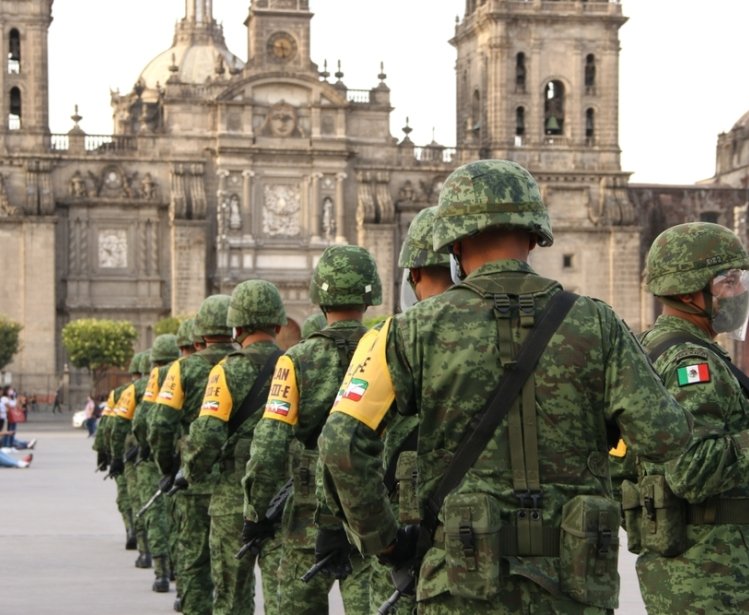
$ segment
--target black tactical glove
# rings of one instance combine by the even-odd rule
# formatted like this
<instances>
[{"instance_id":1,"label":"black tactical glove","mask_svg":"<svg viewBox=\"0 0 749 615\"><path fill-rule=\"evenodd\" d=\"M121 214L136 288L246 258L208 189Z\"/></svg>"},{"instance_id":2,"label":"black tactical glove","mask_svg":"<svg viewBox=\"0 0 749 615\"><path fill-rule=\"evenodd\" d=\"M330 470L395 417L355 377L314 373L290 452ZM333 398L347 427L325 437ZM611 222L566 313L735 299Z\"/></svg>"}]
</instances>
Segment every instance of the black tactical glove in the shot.
<instances>
[{"instance_id":1,"label":"black tactical glove","mask_svg":"<svg viewBox=\"0 0 749 615\"><path fill-rule=\"evenodd\" d=\"M107 453L103 451L97 451L97 471L102 471L106 470L109 465L109 457Z\"/></svg>"},{"instance_id":2,"label":"black tactical glove","mask_svg":"<svg viewBox=\"0 0 749 615\"><path fill-rule=\"evenodd\" d=\"M174 475L168 474L161 477L159 481L159 488L162 493L168 493L171 489L173 485L174 481Z\"/></svg>"},{"instance_id":3,"label":"black tactical glove","mask_svg":"<svg viewBox=\"0 0 749 615\"><path fill-rule=\"evenodd\" d=\"M124 469L124 463L122 457L116 457L111 460L110 464L110 468L109 475L114 478L119 476L123 473Z\"/></svg>"},{"instance_id":4,"label":"black tactical glove","mask_svg":"<svg viewBox=\"0 0 749 615\"><path fill-rule=\"evenodd\" d=\"M377 556L380 563L396 568L400 568L405 566L415 559L417 552L419 533L419 525L407 525L398 529L395 539L388 548Z\"/></svg>"},{"instance_id":5,"label":"black tactical glove","mask_svg":"<svg viewBox=\"0 0 749 615\"><path fill-rule=\"evenodd\" d=\"M352 571L350 556L352 549L344 530L342 529L319 529L317 534L315 546L315 561L319 562L329 556L331 556L324 568L319 571L323 574L341 580L350 575Z\"/></svg>"},{"instance_id":6,"label":"black tactical glove","mask_svg":"<svg viewBox=\"0 0 749 615\"><path fill-rule=\"evenodd\" d=\"M242 531L242 542L246 544L254 540L258 540L260 542L272 538L275 534L275 528L272 522L267 519L255 522L245 519Z\"/></svg>"},{"instance_id":7,"label":"black tactical glove","mask_svg":"<svg viewBox=\"0 0 749 615\"><path fill-rule=\"evenodd\" d=\"M175 476L173 481L173 485L168 493L171 494L181 490L187 489L189 485L181 469L180 469Z\"/></svg>"}]
</instances>

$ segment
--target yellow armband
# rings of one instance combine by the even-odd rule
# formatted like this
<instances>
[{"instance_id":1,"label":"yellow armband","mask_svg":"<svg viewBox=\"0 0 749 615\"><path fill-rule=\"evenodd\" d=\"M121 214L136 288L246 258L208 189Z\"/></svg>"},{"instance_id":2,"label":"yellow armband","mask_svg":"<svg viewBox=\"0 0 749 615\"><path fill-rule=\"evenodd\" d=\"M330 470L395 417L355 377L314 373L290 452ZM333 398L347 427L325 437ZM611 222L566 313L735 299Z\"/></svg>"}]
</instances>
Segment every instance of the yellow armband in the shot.
<instances>
[{"instance_id":1,"label":"yellow armband","mask_svg":"<svg viewBox=\"0 0 749 615\"><path fill-rule=\"evenodd\" d=\"M212 368L209 376L200 411L199 416L210 416L228 422L230 418L233 405L233 401L226 382L225 373L222 364L218 364Z\"/></svg>"},{"instance_id":2,"label":"yellow armband","mask_svg":"<svg viewBox=\"0 0 749 615\"><path fill-rule=\"evenodd\" d=\"M182 387L181 376L181 361L175 361L170 367L166 377L159 391L156 403L165 405L177 410L182 410L185 399L185 395Z\"/></svg>"},{"instance_id":3,"label":"yellow armband","mask_svg":"<svg viewBox=\"0 0 749 615\"><path fill-rule=\"evenodd\" d=\"M294 365L290 357L283 355L277 361L268 399L264 411L263 418L281 421L290 425L295 425L298 420L298 414L299 396Z\"/></svg>"}]
</instances>

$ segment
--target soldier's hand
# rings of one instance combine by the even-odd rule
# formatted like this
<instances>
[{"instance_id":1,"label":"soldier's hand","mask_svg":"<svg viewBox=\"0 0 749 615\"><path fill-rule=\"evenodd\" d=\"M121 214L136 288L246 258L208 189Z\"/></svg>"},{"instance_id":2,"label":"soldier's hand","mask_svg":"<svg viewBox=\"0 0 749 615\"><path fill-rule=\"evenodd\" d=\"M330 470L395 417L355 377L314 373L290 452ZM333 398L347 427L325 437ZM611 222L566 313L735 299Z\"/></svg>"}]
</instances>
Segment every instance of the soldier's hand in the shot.
<instances>
[{"instance_id":1,"label":"soldier's hand","mask_svg":"<svg viewBox=\"0 0 749 615\"><path fill-rule=\"evenodd\" d=\"M124 469L124 463L121 457L116 457L111 460L110 467L109 475L113 477L119 476L123 473Z\"/></svg>"},{"instance_id":2,"label":"soldier's hand","mask_svg":"<svg viewBox=\"0 0 749 615\"><path fill-rule=\"evenodd\" d=\"M187 489L189 486L188 482L183 473L181 468L174 477L173 484L167 495L171 495L181 490Z\"/></svg>"},{"instance_id":3,"label":"soldier's hand","mask_svg":"<svg viewBox=\"0 0 749 615\"><path fill-rule=\"evenodd\" d=\"M415 559L417 552L419 533L419 525L407 525L398 529L395 540L388 547L388 548L377 556L380 563L397 568L403 567Z\"/></svg>"},{"instance_id":4,"label":"soldier's hand","mask_svg":"<svg viewBox=\"0 0 749 615\"><path fill-rule=\"evenodd\" d=\"M320 572L325 575L338 579L344 579L352 573L352 568L350 558L352 547L343 529L319 529L317 535L315 546L315 561L319 562L324 559L332 553L333 555L325 566Z\"/></svg>"},{"instance_id":5,"label":"soldier's hand","mask_svg":"<svg viewBox=\"0 0 749 615\"><path fill-rule=\"evenodd\" d=\"M109 457L106 453L102 451L97 451L97 470L103 471L106 470L109 465Z\"/></svg>"},{"instance_id":6,"label":"soldier's hand","mask_svg":"<svg viewBox=\"0 0 749 615\"><path fill-rule=\"evenodd\" d=\"M256 522L245 519L242 531L242 542L246 544L254 540L263 541L272 538L275 534L275 528L272 522L266 519Z\"/></svg>"},{"instance_id":7,"label":"soldier's hand","mask_svg":"<svg viewBox=\"0 0 749 615\"><path fill-rule=\"evenodd\" d=\"M174 482L174 477L170 473L161 477L159 481L159 489L164 493L168 493L172 487Z\"/></svg>"}]
</instances>

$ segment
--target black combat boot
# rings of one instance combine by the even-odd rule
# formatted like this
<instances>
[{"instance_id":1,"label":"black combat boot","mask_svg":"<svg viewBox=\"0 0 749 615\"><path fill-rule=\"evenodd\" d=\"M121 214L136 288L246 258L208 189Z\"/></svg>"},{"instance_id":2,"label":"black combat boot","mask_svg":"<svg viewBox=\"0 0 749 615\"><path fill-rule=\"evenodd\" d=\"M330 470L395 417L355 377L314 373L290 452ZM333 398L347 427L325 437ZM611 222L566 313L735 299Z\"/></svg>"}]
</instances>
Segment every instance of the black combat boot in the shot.
<instances>
[{"instance_id":1,"label":"black combat boot","mask_svg":"<svg viewBox=\"0 0 749 615\"><path fill-rule=\"evenodd\" d=\"M135 530L132 528L128 528L126 536L126 540L125 549L128 550L135 550L137 547L137 542Z\"/></svg>"},{"instance_id":2,"label":"black combat boot","mask_svg":"<svg viewBox=\"0 0 749 615\"><path fill-rule=\"evenodd\" d=\"M173 610L177 612L182 612L181 598L179 595L175 600L173 604Z\"/></svg>"},{"instance_id":3,"label":"black combat boot","mask_svg":"<svg viewBox=\"0 0 749 615\"><path fill-rule=\"evenodd\" d=\"M151 554L147 552L141 552L135 562L135 567L140 568L152 568L152 563Z\"/></svg>"},{"instance_id":4,"label":"black combat boot","mask_svg":"<svg viewBox=\"0 0 749 615\"><path fill-rule=\"evenodd\" d=\"M155 580L152 586L152 591L160 593L164 593L169 591L169 584L167 558L164 556L153 556Z\"/></svg>"}]
</instances>

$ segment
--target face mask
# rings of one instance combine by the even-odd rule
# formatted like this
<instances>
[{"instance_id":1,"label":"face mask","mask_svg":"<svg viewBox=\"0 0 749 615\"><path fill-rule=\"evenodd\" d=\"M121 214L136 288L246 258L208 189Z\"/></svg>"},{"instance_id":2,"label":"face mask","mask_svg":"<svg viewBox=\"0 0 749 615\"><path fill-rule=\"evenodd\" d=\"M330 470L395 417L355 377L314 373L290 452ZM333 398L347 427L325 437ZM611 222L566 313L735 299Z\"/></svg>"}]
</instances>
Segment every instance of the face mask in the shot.
<instances>
[{"instance_id":1,"label":"face mask","mask_svg":"<svg viewBox=\"0 0 749 615\"><path fill-rule=\"evenodd\" d=\"M712 326L713 330L719 333L724 332L730 332L745 328L747 317L749 314L749 292L744 292L740 294L732 297L718 298L714 300L714 311L712 319Z\"/></svg>"},{"instance_id":2,"label":"face mask","mask_svg":"<svg viewBox=\"0 0 749 615\"><path fill-rule=\"evenodd\" d=\"M462 268L457 258L452 254L450 254L450 269L451 277L453 284L459 284L465 277L462 271Z\"/></svg>"}]
</instances>

